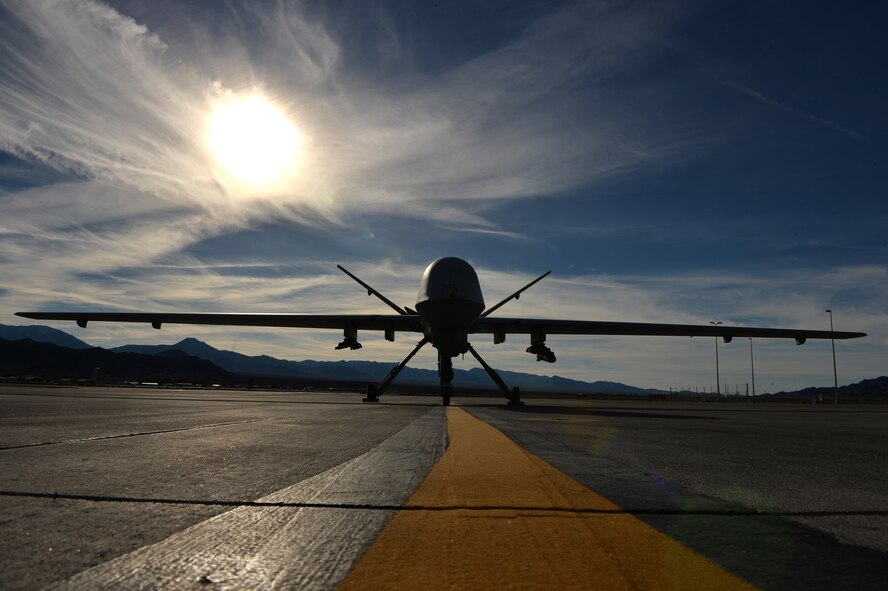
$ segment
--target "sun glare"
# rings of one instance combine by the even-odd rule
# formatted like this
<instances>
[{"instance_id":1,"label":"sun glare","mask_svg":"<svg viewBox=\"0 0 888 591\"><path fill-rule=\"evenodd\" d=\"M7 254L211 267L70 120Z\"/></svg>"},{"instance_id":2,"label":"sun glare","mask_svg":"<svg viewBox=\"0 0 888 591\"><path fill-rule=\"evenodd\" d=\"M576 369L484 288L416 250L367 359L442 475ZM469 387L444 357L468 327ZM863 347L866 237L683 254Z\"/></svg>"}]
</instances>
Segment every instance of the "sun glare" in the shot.
<instances>
[{"instance_id":1,"label":"sun glare","mask_svg":"<svg viewBox=\"0 0 888 591\"><path fill-rule=\"evenodd\" d=\"M301 141L301 134L285 115L267 101L257 96L246 99L226 102L218 107L212 115L210 145L217 160L237 180L257 188L278 182L295 173L299 148Z\"/></svg>"}]
</instances>

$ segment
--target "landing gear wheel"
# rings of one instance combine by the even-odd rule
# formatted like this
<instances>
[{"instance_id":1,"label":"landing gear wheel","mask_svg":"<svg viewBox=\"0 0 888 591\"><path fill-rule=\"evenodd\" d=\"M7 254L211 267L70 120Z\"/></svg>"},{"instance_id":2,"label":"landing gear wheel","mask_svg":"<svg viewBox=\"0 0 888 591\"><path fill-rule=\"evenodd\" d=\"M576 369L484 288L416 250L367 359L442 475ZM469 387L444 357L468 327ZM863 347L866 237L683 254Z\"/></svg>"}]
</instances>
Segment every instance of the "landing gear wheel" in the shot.
<instances>
[{"instance_id":1,"label":"landing gear wheel","mask_svg":"<svg viewBox=\"0 0 888 591\"><path fill-rule=\"evenodd\" d=\"M442 386L441 392L442 396L443 406L449 406L450 404L452 392L452 387L448 385L449 386Z\"/></svg>"},{"instance_id":2,"label":"landing gear wheel","mask_svg":"<svg viewBox=\"0 0 888 591\"><path fill-rule=\"evenodd\" d=\"M376 388L372 385L368 385L367 390L367 396L361 400L366 403L378 403L379 399L378 397Z\"/></svg>"},{"instance_id":3,"label":"landing gear wheel","mask_svg":"<svg viewBox=\"0 0 888 591\"><path fill-rule=\"evenodd\" d=\"M524 402L520 400L520 391L518 386L514 386L512 390L511 395L508 399L507 405L512 406L523 406Z\"/></svg>"}]
</instances>

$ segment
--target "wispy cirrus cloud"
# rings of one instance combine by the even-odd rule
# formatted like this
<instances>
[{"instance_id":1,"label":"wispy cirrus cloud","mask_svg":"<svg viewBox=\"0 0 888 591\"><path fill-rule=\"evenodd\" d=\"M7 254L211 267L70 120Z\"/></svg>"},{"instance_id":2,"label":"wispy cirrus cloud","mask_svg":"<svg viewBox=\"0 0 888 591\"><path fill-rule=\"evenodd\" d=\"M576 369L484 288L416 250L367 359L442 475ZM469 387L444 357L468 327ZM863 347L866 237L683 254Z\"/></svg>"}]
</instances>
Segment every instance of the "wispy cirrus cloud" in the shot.
<instances>
[{"instance_id":1,"label":"wispy cirrus cloud","mask_svg":"<svg viewBox=\"0 0 888 591\"><path fill-rule=\"evenodd\" d=\"M96 301L96 296L73 276L78 269L102 273L162 260L202 240L275 218L299 225L346 228L361 211L409 218L512 240L518 235L491 225L471 203L547 194L634 168L644 153L672 151L667 134L626 132L634 116L587 81L606 79L643 56L646 45L665 25L647 10L593 8L570 4L534 22L522 34L431 77L405 58L407 51L390 35L381 39L379 51L393 57L387 79L377 80L346 60L348 32L297 4L244 5L211 24L179 5L168 7L177 17L160 20L154 30L103 3L88 0L3 3L0 87L0 149L65 176L59 180L1 195L4 275L24 277L33 270L54 282L59 293L82 293L83 301ZM258 197L229 179L212 157L207 142L209 117L216 103L228 94L261 91L289 114L306 137L301 176L291 184ZM48 286L39 291L47 298L54 289ZM639 150L623 149L629 142Z\"/></svg>"},{"instance_id":2,"label":"wispy cirrus cloud","mask_svg":"<svg viewBox=\"0 0 888 591\"><path fill-rule=\"evenodd\" d=\"M765 104L808 120L816 124L833 130L859 141L869 144L873 144L872 140L853 130L829 120L799 109L784 104L767 96L760 92L739 83L727 80L720 80L719 82Z\"/></svg>"},{"instance_id":3,"label":"wispy cirrus cloud","mask_svg":"<svg viewBox=\"0 0 888 591\"><path fill-rule=\"evenodd\" d=\"M609 12L570 5L535 23L522 36L431 79L408 69L394 74L407 82L395 85L369 80L342 59L342 43L322 22L297 6L245 7L255 28L241 40L217 33L198 20L167 25L177 41L185 29L200 42L167 44L162 35L98 2L77 0L64 3L10 3L4 31L4 73L0 78L0 122L5 150L89 180L134 188L150 196L179 204L198 205L222 219L257 209L257 203L244 206L211 157L206 142L208 117L220 95L261 89L290 113L307 137L303 175L294 186L282 188L259 214L286 215L287 204L322 209L403 207L405 203L501 198L547 194L629 169L645 159L637 154L670 150L668 135L654 130L646 137L634 130L633 114L588 83L589 77L605 80L643 55L645 46L662 28L648 11L614 10ZM257 51L257 37L262 40L261 72L249 66ZM577 125L577 113L586 112L588 123ZM442 210L442 215L459 218L458 209Z\"/></svg>"},{"instance_id":4,"label":"wispy cirrus cloud","mask_svg":"<svg viewBox=\"0 0 888 591\"><path fill-rule=\"evenodd\" d=\"M125 263L130 250L156 257L183 249L209 235L220 235L270 218L333 228L346 226L359 213L393 214L513 238L516 234L490 226L478 207L466 207L466 201L498 200L547 194L629 170L643 160L636 150L623 149L629 141L644 153L675 150L661 129L646 135L623 130L634 126L632 114L584 81L604 79L642 57L646 43L664 26L646 10L601 10L572 4L533 23L523 34L431 78L413 66L410 59L396 59L388 80L374 80L345 59L346 34L299 5L245 5L227 14L238 17L213 26L179 6L169 7L178 18L165 20L154 30L98 1L74 0L60 3L5 2L1 30L5 42L0 49L4 67L0 77L0 149L68 176L67 182L47 184L2 196L5 229L18 236L69 227L89 227L97 252L87 252L79 238L71 251L97 269ZM301 176L292 183L258 199L220 170L207 145L208 120L216 102L229 94L262 91L291 116L306 137ZM383 38L388 53L406 52L394 38ZM48 257L32 242L28 264ZM6 259L19 246L7 246Z\"/></svg>"}]
</instances>

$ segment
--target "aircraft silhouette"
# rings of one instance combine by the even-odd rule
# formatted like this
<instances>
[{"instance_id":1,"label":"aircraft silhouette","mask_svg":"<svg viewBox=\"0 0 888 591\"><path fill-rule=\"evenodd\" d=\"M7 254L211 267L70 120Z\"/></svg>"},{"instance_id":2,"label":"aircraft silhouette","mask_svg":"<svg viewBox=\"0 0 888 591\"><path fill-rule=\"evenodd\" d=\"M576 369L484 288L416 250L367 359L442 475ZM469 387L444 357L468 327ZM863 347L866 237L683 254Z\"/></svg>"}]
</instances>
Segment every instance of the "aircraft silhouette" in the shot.
<instances>
[{"instance_id":1,"label":"aircraft silhouette","mask_svg":"<svg viewBox=\"0 0 888 591\"><path fill-rule=\"evenodd\" d=\"M443 405L449 405L452 393L452 358L468 352L477 360L502 392L509 404L521 404L519 387L509 389L498 373L483 360L468 340L469 334L492 334L494 345L504 342L507 334L529 334L531 343L526 352L536 355L538 361L555 362L556 356L546 344L547 334L591 335L706 336L720 337L727 343L735 337L792 338L800 345L808 339L845 339L861 337L866 333L715 325L694 325L492 317L492 313L548 275L550 270L490 308L486 308L476 272L468 262L453 256L434 260L424 271L414 309L400 307L340 265L336 266L398 314L348 315L254 314L220 313L62 312L17 312L16 315L32 319L76 321L77 325L85 328L90 321L131 322L149 323L157 330L165 323L184 324L289 327L343 330L343 339L335 349L359 349L358 330L384 331L385 340L394 341L396 331L420 333L424 336L409 354L377 385L369 384L364 402L377 402L388 386L418 351L429 342L438 352L438 369Z\"/></svg>"}]
</instances>

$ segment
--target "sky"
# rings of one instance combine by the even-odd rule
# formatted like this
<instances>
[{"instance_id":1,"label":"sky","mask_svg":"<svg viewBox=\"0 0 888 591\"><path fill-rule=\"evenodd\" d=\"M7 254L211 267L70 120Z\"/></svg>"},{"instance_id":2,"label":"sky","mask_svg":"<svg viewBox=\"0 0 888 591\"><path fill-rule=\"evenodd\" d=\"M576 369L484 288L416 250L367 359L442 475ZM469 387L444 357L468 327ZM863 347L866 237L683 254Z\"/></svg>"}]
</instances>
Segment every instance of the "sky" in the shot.
<instances>
[{"instance_id":1,"label":"sky","mask_svg":"<svg viewBox=\"0 0 888 591\"><path fill-rule=\"evenodd\" d=\"M840 385L888 374L888 85L884 3L652 2L162 1L0 0L0 324L26 324L14 311L55 310L334 313L386 313L391 311L335 268L343 265L400 305L413 305L422 271L435 258L458 255L477 269L487 304L493 304L549 269L553 274L495 314L529 317L828 329L831 308L837 330L864 331L869 337L835 344ZM514 335L495 347L487 334L471 341L489 363L501 369L655 388L715 388L715 338L549 336L558 363L544 364L525 352L527 336ZM141 325L49 323L97 346L175 342L191 335L223 349L290 359L365 359L397 363L419 338L402 332L392 344L376 333L360 333L361 351L335 351L336 332L164 325L160 332ZM732 391L749 383L751 345L758 392L833 384L830 342L740 340L719 346L721 380ZM267 139L220 141L220 112L255 101L272 109ZM411 366L433 368L436 360L431 347L415 357ZM468 358L454 360L458 369L477 365Z\"/></svg>"}]
</instances>

